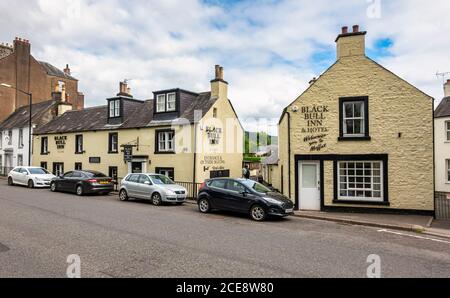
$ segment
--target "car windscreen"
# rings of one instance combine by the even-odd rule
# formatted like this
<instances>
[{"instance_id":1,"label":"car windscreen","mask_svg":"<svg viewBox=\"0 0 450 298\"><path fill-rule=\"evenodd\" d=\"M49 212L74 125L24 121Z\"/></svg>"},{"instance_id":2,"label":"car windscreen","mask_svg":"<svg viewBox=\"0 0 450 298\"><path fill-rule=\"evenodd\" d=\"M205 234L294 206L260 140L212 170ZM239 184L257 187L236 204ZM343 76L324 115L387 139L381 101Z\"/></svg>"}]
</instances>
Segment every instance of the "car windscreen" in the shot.
<instances>
[{"instance_id":1,"label":"car windscreen","mask_svg":"<svg viewBox=\"0 0 450 298\"><path fill-rule=\"evenodd\" d=\"M150 175L150 177L153 183L159 185L166 185L175 184L171 179L163 175Z\"/></svg>"},{"instance_id":2,"label":"car windscreen","mask_svg":"<svg viewBox=\"0 0 450 298\"><path fill-rule=\"evenodd\" d=\"M259 193L267 193L272 192L270 189L263 185L257 182L249 180L245 180L247 181L242 181L243 184L250 188Z\"/></svg>"},{"instance_id":3,"label":"car windscreen","mask_svg":"<svg viewBox=\"0 0 450 298\"><path fill-rule=\"evenodd\" d=\"M28 169L30 173L30 174L34 175L38 175L51 174L48 171L42 168L30 168Z\"/></svg>"}]
</instances>

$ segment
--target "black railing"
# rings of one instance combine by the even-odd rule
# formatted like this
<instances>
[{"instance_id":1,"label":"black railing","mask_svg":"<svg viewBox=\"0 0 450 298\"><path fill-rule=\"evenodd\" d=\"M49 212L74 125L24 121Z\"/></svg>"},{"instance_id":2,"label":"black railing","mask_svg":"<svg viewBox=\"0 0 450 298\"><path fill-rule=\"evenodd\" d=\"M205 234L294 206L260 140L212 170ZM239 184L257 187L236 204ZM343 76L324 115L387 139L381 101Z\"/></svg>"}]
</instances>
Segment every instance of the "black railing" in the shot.
<instances>
[{"instance_id":1,"label":"black railing","mask_svg":"<svg viewBox=\"0 0 450 298\"><path fill-rule=\"evenodd\" d=\"M187 195L188 199L193 199L194 201L197 197L201 184L202 183L184 182L175 181L175 183L186 188L187 192ZM117 178L117 180L115 183L115 189L116 191L120 190L122 178Z\"/></svg>"},{"instance_id":2,"label":"black railing","mask_svg":"<svg viewBox=\"0 0 450 298\"><path fill-rule=\"evenodd\" d=\"M436 207L436 218L439 219L450 219L450 194L437 192L435 195Z\"/></svg>"}]
</instances>

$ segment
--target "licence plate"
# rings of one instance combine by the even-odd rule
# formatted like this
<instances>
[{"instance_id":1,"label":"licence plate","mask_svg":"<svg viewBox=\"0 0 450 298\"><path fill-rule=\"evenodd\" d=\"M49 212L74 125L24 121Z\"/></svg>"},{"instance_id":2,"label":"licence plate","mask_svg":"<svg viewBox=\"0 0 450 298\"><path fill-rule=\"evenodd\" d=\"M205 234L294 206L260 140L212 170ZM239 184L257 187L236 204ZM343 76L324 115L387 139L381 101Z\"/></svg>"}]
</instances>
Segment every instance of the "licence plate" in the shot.
<instances>
[{"instance_id":1,"label":"licence plate","mask_svg":"<svg viewBox=\"0 0 450 298\"><path fill-rule=\"evenodd\" d=\"M288 213L293 213L294 210L292 209L286 209L285 212Z\"/></svg>"},{"instance_id":2,"label":"licence plate","mask_svg":"<svg viewBox=\"0 0 450 298\"><path fill-rule=\"evenodd\" d=\"M106 181L102 181L102 182L99 183L103 185L109 184L110 183Z\"/></svg>"}]
</instances>

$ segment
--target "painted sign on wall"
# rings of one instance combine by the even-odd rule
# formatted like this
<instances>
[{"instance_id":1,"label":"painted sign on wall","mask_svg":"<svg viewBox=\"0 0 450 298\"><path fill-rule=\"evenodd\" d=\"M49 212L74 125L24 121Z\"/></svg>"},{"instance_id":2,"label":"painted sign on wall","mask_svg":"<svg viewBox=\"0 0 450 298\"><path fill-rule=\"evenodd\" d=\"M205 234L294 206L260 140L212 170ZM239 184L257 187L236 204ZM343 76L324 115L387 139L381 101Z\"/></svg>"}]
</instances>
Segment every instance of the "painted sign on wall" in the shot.
<instances>
[{"instance_id":1,"label":"painted sign on wall","mask_svg":"<svg viewBox=\"0 0 450 298\"><path fill-rule=\"evenodd\" d=\"M55 136L55 143L58 151L59 150L64 150L65 148L65 147L67 140L67 136Z\"/></svg>"},{"instance_id":2,"label":"painted sign on wall","mask_svg":"<svg viewBox=\"0 0 450 298\"><path fill-rule=\"evenodd\" d=\"M327 145L325 140L329 133L329 129L326 125L327 114L329 113L329 106L317 106L315 105L311 107L301 107L301 113L306 125L302 129L302 133L307 134L303 139L304 142L307 143L310 149L310 152L318 152L323 150Z\"/></svg>"}]
</instances>

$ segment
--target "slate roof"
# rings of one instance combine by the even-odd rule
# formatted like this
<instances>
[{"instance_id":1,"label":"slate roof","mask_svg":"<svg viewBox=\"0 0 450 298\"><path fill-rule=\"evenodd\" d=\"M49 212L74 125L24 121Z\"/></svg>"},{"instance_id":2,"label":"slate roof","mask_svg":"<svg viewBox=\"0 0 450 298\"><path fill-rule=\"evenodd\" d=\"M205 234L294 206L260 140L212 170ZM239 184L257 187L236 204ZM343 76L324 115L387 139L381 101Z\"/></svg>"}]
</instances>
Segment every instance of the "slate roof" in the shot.
<instances>
[{"instance_id":1,"label":"slate roof","mask_svg":"<svg viewBox=\"0 0 450 298\"><path fill-rule=\"evenodd\" d=\"M77 111L69 111L55 119L49 123L35 130L34 134L54 134L76 132L125 129L164 126L170 125L174 119L162 121L157 121L153 120L153 100L142 101L123 98L124 108L123 122L117 125L108 124L108 108L106 105L102 106L87 108ZM194 121L194 110L202 110L203 115L207 113L217 99L213 99L210 92L201 93L181 115L179 119L183 118L189 120L192 124Z\"/></svg>"},{"instance_id":2,"label":"slate roof","mask_svg":"<svg viewBox=\"0 0 450 298\"><path fill-rule=\"evenodd\" d=\"M29 106L25 106L18 109L12 114L4 121L0 125L0 130L6 130L16 128L20 128L28 126L29 122ZM32 105L32 123L38 126L43 124L44 120L42 116L43 116L45 112L54 107L58 104L58 101L53 100L49 100L44 102L38 103Z\"/></svg>"},{"instance_id":3,"label":"slate roof","mask_svg":"<svg viewBox=\"0 0 450 298\"><path fill-rule=\"evenodd\" d=\"M39 61L39 63L44 69L48 75L55 76L61 78L69 79L73 80L77 80L77 79L69 75L67 75L61 70L47 62Z\"/></svg>"},{"instance_id":4,"label":"slate roof","mask_svg":"<svg viewBox=\"0 0 450 298\"><path fill-rule=\"evenodd\" d=\"M445 97L441 102L435 111L434 116L436 118L446 117L450 117L450 97Z\"/></svg>"}]
</instances>

